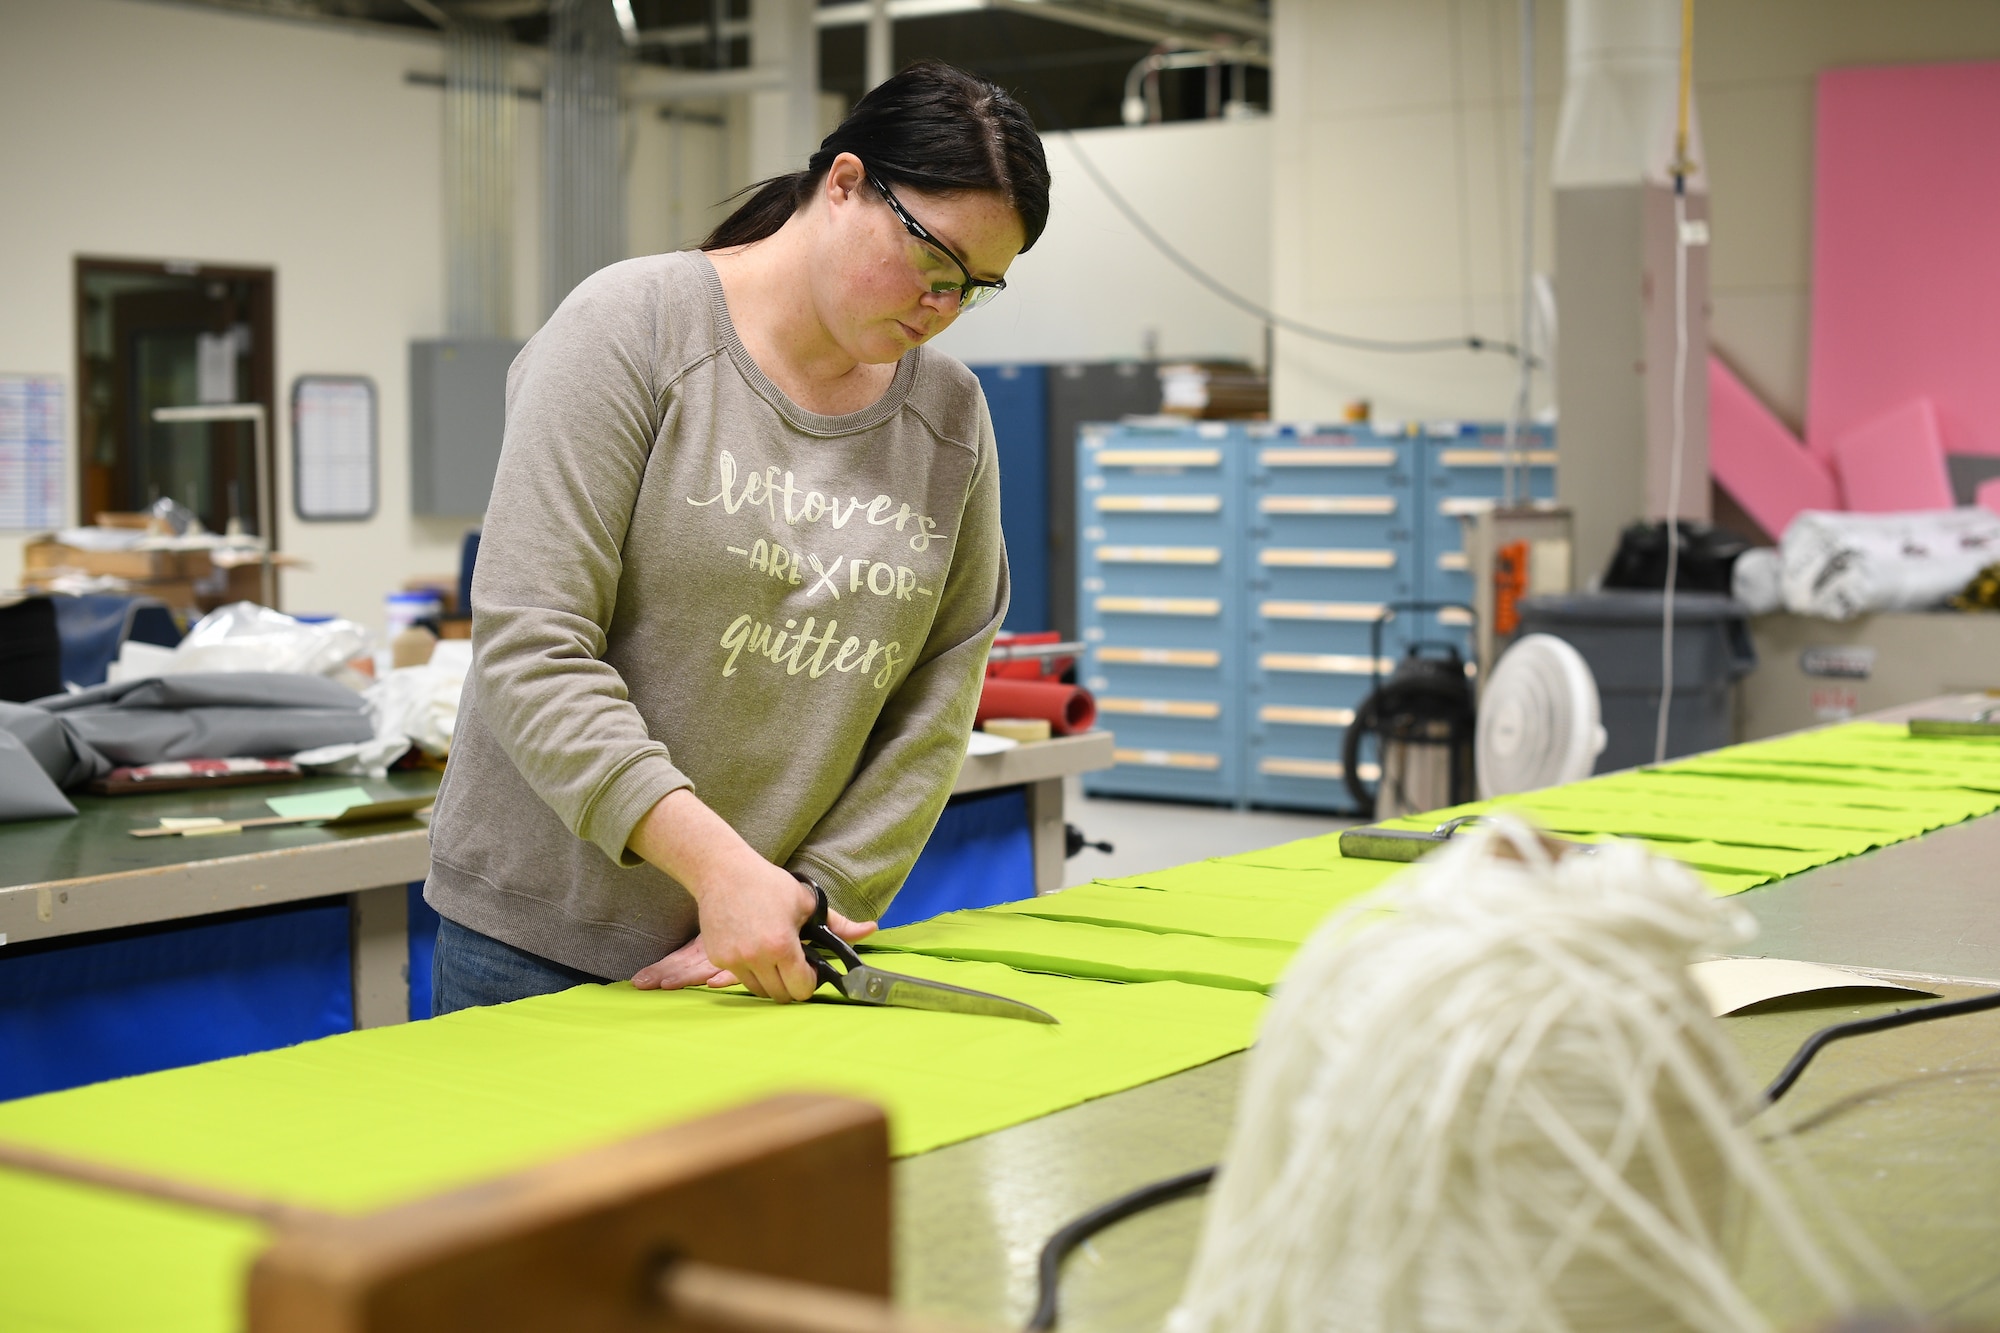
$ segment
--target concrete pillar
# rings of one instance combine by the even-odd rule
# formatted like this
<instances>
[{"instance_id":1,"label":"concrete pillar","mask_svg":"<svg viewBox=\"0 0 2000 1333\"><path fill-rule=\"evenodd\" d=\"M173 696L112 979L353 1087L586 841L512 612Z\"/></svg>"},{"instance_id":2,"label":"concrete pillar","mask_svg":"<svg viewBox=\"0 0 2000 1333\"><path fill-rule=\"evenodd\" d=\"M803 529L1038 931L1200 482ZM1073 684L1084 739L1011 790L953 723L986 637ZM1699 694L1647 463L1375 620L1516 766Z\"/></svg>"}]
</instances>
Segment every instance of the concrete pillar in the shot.
<instances>
[{"instance_id":1,"label":"concrete pillar","mask_svg":"<svg viewBox=\"0 0 2000 1333\"><path fill-rule=\"evenodd\" d=\"M752 0L750 22L751 65L760 69L784 72L781 86L749 94L748 164L752 181L801 169L819 141L817 105L819 82L818 40L813 0Z\"/></svg>"},{"instance_id":2,"label":"concrete pillar","mask_svg":"<svg viewBox=\"0 0 2000 1333\"><path fill-rule=\"evenodd\" d=\"M1555 191L1556 291L1560 343L1557 391L1559 457L1558 496L1574 515L1575 573L1580 583L1602 574L1624 526L1642 518L1658 521L1669 513L1676 341L1673 187L1649 183L1563 188ZM1687 349L1679 517L1703 521L1710 519L1707 377L1707 246L1694 243L1687 248ZM1707 195L1690 193L1686 213L1697 234L1707 226Z\"/></svg>"}]
</instances>

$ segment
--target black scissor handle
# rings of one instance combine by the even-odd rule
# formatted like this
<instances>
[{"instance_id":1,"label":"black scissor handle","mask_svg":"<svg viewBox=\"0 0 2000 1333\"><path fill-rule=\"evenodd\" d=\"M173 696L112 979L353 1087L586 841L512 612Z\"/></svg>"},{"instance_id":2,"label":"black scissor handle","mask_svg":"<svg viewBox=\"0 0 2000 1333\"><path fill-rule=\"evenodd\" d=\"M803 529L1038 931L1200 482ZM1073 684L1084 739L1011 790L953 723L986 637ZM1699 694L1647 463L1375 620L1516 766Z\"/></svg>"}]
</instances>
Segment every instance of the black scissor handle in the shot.
<instances>
[{"instance_id":1,"label":"black scissor handle","mask_svg":"<svg viewBox=\"0 0 2000 1333\"><path fill-rule=\"evenodd\" d=\"M850 970L863 966L860 957L848 944L832 931L828 924L829 902L824 890L815 880L794 870L793 875L814 893L815 907L800 928L800 938L805 958L822 984L831 984L840 989L843 973L834 967L828 955L840 961Z\"/></svg>"}]
</instances>

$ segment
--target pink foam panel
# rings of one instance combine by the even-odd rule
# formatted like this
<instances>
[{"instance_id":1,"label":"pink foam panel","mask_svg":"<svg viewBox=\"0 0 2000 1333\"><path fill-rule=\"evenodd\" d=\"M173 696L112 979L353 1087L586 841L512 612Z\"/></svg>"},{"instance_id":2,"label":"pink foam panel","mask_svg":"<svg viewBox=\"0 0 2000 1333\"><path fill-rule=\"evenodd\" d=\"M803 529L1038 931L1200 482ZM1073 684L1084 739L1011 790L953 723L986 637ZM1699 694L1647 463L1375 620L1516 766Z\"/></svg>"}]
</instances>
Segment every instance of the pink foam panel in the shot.
<instances>
[{"instance_id":1,"label":"pink foam panel","mask_svg":"<svg viewBox=\"0 0 2000 1333\"><path fill-rule=\"evenodd\" d=\"M1935 411L1927 399L1918 398L1845 432L1832 443L1835 469L1845 508L1857 512L1895 512L1952 508L1954 501Z\"/></svg>"},{"instance_id":2,"label":"pink foam panel","mask_svg":"<svg viewBox=\"0 0 2000 1333\"><path fill-rule=\"evenodd\" d=\"M1840 508L1833 476L1718 358L1709 358L1709 450L1712 475L1744 509L1772 536L1780 536L1794 515L1805 509L1827 510Z\"/></svg>"},{"instance_id":3,"label":"pink foam panel","mask_svg":"<svg viewBox=\"0 0 2000 1333\"><path fill-rule=\"evenodd\" d=\"M1818 85L1808 443L1824 459L1848 432L1918 397L1931 400L1945 448L1952 453L2000 453L2000 373L1996 373L1995 348L2000 346L2000 91L2000 62L1845 68L1820 74Z\"/></svg>"},{"instance_id":4,"label":"pink foam panel","mask_svg":"<svg viewBox=\"0 0 2000 1333\"><path fill-rule=\"evenodd\" d=\"M1981 482L1974 495L1976 504L1993 512L2000 513L2000 477Z\"/></svg>"}]
</instances>

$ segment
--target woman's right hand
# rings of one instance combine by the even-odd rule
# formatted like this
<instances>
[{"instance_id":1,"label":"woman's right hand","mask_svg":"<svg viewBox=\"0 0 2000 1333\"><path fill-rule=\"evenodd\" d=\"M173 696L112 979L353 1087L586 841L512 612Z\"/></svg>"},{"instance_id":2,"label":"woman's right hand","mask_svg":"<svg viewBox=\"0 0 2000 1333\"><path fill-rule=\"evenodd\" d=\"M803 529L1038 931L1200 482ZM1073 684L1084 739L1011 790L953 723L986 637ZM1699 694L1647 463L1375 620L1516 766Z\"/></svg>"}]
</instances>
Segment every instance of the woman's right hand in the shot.
<instances>
[{"instance_id":1,"label":"woman's right hand","mask_svg":"<svg viewBox=\"0 0 2000 1333\"><path fill-rule=\"evenodd\" d=\"M730 875L699 887L688 885L697 900L702 944L710 964L732 975L754 994L782 1002L809 998L820 982L805 958L799 936L800 927L814 909L812 892L791 873L753 855L754 865L743 865Z\"/></svg>"},{"instance_id":2,"label":"woman's right hand","mask_svg":"<svg viewBox=\"0 0 2000 1333\"><path fill-rule=\"evenodd\" d=\"M811 891L791 873L765 860L689 789L670 792L647 813L628 840L631 849L681 883L697 901L702 946L709 964L732 975L756 995L782 1002L807 999L820 983L804 956L798 931L815 906Z\"/></svg>"}]
</instances>

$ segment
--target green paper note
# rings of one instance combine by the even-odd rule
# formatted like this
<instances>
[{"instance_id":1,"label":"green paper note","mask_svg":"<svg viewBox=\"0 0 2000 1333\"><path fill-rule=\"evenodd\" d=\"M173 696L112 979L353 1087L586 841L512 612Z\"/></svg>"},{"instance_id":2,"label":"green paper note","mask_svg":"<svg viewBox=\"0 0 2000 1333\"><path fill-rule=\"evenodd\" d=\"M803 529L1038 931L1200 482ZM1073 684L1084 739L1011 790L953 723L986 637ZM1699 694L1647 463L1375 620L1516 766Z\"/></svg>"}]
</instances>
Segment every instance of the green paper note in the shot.
<instances>
[{"instance_id":1,"label":"green paper note","mask_svg":"<svg viewBox=\"0 0 2000 1333\"><path fill-rule=\"evenodd\" d=\"M1002 963L1018 969L1119 982L1175 981L1236 990L1268 991L1293 955L1296 945L1287 941L1175 933L982 910L954 913L871 936L863 949L913 953L942 958ZM879 966L897 971L898 963L884 958Z\"/></svg>"},{"instance_id":2,"label":"green paper note","mask_svg":"<svg viewBox=\"0 0 2000 1333\"><path fill-rule=\"evenodd\" d=\"M289 818L333 817L354 806L367 804L375 799L361 787L346 787L295 795L270 797L266 803L277 815Z\"/></svg>"}]
</instances>

